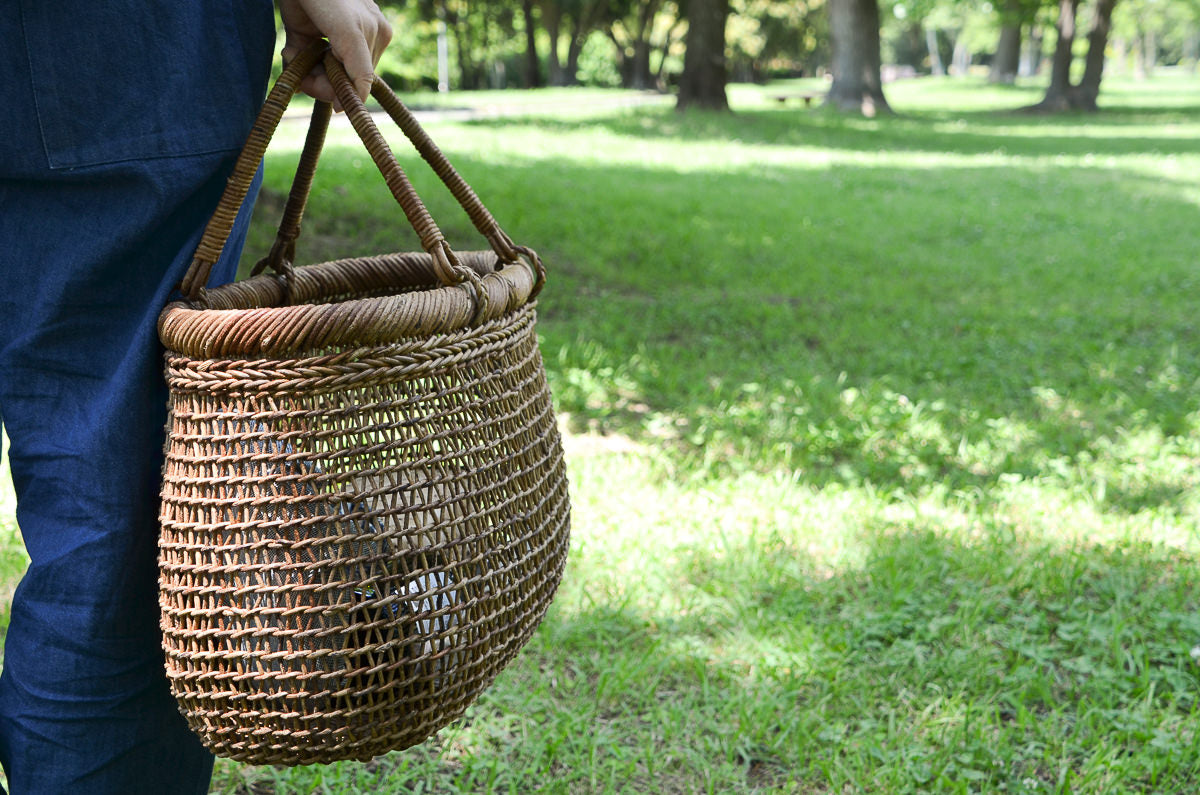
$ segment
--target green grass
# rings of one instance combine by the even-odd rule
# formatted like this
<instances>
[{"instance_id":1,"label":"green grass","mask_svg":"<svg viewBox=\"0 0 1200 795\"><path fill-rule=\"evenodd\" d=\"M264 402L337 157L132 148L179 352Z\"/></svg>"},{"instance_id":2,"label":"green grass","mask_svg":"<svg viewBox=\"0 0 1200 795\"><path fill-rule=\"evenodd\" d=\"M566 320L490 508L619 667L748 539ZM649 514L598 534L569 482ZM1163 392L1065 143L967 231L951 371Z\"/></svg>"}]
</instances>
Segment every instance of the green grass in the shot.
<instances>
[{"instance_id":1,"label":"green grass","mask_svg":"<svg viewBox=\"0 0 1200 795\"><path fill-rule=\"evenodd\" d=\"M862 119L774 104L768 88L736 87L734 116L679 115L666 106L629 110L529 107L523 116L468 123L432 123L429 129L514 238L540 249L551 275L539 308L542 347L566 437L574 503L573 550L560 595L530 646L459 724L423 746L373 761L289 770L219 763L213 792L797 792L1193 792L1200 788L1199 670L1190 653L1200 641L1200 352L1195 307L1200 177L1200 80L1167 73L1146 84L1107 80L1102 115L1033 116L1009 111L1038 99L1038 86L927 79L888 86L897 117ZM300 261L416 248L413 236L349 131L335 126L299 245ZM272 153L247 262L264 253L304 128L289 123ZM456 247L482 245L445 193L396 140L402 161Z\"/></svg>"},{"instance_id":2,"label":"green grass","mask_svg":"<svg viewBox=\"0 0 1200 795\"><path fill-rule=\"evenodd\" d=\"M6 452L8 443L7 437L0 433L0 639L6 631L9 623L9 604L17 583L28 562L20 537L15 518L16 501L11 479ZM2 649L0 649L0 665L3 659Z\"/></svg>"}]
</instances>

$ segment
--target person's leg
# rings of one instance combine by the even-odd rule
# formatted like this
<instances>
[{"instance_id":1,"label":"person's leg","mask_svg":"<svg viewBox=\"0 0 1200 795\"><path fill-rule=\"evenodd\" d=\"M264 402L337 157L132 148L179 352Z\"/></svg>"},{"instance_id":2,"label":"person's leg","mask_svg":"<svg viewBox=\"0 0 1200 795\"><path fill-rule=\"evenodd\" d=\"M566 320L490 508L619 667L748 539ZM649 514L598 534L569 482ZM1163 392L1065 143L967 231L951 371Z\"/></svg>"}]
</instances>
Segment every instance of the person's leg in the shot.
<instances>
[{"instance_id":1,"label":"person's leg","mask_svg":"<svg viewBox=\"0 0 1200 795\"><path fill-rule=\"evenodd\" d=\"M187 728L167 688L160 642L156 563L157 501L166 407L156 318L185 269L263 94L273 35L271 5L208 0L164 5L115 0L104 3L0 3L0 70L6 77L0 86L0 269L0 413L9 436L9 460L18 498L18 524L32 562L14 597L0 676L0 757L14 795L206 792L213 760ZM243 219L211 281L229 281L244 229Z\"/></svg>"},{"instance_id":2,"label":"person's leg","mask_svg":"<svg viewBox=\"0 0 1200 795\"><path fill-rule=\"evenodd\" d=\"M0 409L10 441L9 458L18 500L18 524L32 561L14 596L0 682L0 755L14 793L205 793L213 761L186 726L166 686L160 642L156 560L157 502L167 399L154 321L191 255L196 219L210 212L222 188L229 159L177 207L164 212L150 239L141 239L116 216L139 220L145 210L132 207L136 176L64 192L84 204L71 210L109 216L107 232L123 242L105 251L94 233L23 254L21 260L45 269L46 278L18 266L9 249L0 256ZM32 219L69 201L61 188L24 186L23 211ZM213 281L229 281L245 223L241 224ZM212 164L174 162L174 173L212 170ZM9 241L15 232L11 218L0 223L0 236ZM97 212L106 205L120 211Z\"/></svg>"}]
</instances>

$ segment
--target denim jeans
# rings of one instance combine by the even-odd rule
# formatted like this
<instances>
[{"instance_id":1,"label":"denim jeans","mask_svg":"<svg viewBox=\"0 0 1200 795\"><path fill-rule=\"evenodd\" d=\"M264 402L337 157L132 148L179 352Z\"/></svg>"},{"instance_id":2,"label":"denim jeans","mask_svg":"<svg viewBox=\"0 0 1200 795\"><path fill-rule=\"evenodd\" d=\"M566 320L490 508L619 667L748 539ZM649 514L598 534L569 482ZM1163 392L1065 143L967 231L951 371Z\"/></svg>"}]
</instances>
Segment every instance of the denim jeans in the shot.
<instances>
[{"instance_id":1,"label":"denim jeans","mask_svg":"<svg viewBox=\"0 0 1200 795\"><path fill-rule=\"evenodd\" d=\"M31 563L13 598L0 679L0 757L13 795L206 793L213 762L179 714L164 677L156 586L157 500L167 406L156 318L181 278L264 95L275 31L271 0L192 0L157 4L127 0L20 0L0 4L0 190L0 416L10 440L9 458L18 501L17 520ZM231 281L248 214L245 208L211 282Z\"/></svg>"}]
</instances>

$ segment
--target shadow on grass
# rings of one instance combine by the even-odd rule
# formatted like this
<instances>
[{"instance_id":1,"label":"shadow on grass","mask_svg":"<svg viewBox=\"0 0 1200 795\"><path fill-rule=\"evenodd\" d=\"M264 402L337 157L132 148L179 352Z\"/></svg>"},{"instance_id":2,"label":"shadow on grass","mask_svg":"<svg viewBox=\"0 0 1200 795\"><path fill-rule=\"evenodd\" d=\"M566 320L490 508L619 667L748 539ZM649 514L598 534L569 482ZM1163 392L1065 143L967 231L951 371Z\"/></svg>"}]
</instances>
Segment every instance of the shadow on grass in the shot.
<instances>
[{"instance_id":1,"label":"shadow on grass","mask_svg":"<svg viewBox=\"0 0 1200 795\"><path fill-rule=\"evenodd\" d=\"M964 543L918 528L891 527L864 534L865 559L861 565L833 575L799 549L760 537L715 554L709 544L676 552L683 561L672 588L703 592L702 607L681 618L672 614L644 616L641 631L654 639L653 648L631 652L655 661L630 679L663 682L660 692L700 692L719 687L728 719L713 721L711 742L732 763L750 757L805 781L892 791L974 780L985 789L1031 777L1052 785L1064 765L1100 783L1106 774L1134 788L1137 782L1171 782L1169 791L1184 792L1197 781L1196 734L1186 727L1196 712L1198 675L1188 652L1200 637L1195 560L1166 558L1147 549L1066 549L1040 542L1024 543L1000 533L978 543ZM548 629L549 638L569 651L586 649L594 620L612 621L586 613L576 623ZM696 742L681 725L674 740L667 731L660 754ZM688 688L675 685L657 671L690 672L702 681ZM1106 759L1115 752L1127 758L1117 771L1105 771ZM722 736L718 726L737 726L736 732Z\"/></svg>"},{"instance_id":2,"label":"shadow on grass","mask_svg":"<svg viewBox=\"0 0 1200 795\"><path fill-rule=\"evenodd\" d=\"M1143 548L1114 552L1021 542L1000 532L974 544L951 540L917 526L868 534L862 567L828 577L800 551L757 540L714 557L711 548L696 547L685 565L685 580L715 596L711 613L697 616L681 631L707 640L708 650L734 672L762 665L760 679L771 679L775 705L792 699L797 713L778 711L776 728L803 746L778 759L783 767L807 763L826 775L843 776L834 786L872 784L885 792L976 779L983 788L1030 777L1052 783L1063 765L1104 776L1093 764L1119 748L1130 760L1115 776L1129 787L1136 781L1169 781L1183 793L1196 778L1195 733L1175 734L1195 713L1197 676L1188 651L1200 636L1195 597L1195 561L1167 558ZM1029 747L1049 748L1066 736L1057 759L1029 753ZM1154 745L1167 737L1180 745L1167 751ZM765 714L754 724L762 732L773 725Z\"/></svg>"},{"instance_id":3,"label":"shadow on grass","mask_svg":"<svg viewBox=\"0 0 1200 795\"><path fill-rule=\"evenodd\" d=\"M850 117L831 110L748 110L725 116L702 113L678 113L667 108L596 119L537 119L524 122L564 133L600 128L631 139L697 141L735 141L746 144L827 148L868 153L884 151L977 154L1001 152L1011 156L1089 155L1102 156L1165 152L1194 154L1200 151L1200 139L1172 133L1170 124L1196 124L1200 119L1200 105L1180 108L1122 107L1096 114L1037 115L1019 111L918 111L873 119ZM1159 128L1163 134L1128 135L1124 130L1130 127ZM483 120L470 123L482 127L513 125L515 120ZM1089 131L1083 136L1071 129ZM955 130L939 129L950 124Z\"/></svg>"}]
</instances>

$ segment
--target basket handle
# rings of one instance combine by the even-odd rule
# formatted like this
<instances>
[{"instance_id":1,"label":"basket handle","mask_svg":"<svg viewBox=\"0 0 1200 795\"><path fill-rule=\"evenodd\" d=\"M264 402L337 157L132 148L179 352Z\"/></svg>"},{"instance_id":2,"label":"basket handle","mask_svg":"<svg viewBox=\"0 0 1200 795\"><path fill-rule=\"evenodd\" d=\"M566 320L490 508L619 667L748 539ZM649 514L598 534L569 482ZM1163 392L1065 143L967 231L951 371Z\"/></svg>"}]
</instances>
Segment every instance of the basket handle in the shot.
<instances>
[{"instance_id":1,"label":"basket handle","mask_svg":"<svg viewBox=\"0 0 1200 795\"><path fill-rule=\"evenodd\" d=\"M287 65L269 93L238 158L220 201L205 229L189 267L179 287L181 293L191 301L199 301L212 268L219 259L270 140L291 98L297 91L302 78L308 74L320 59L327 45L319 41L304 49Z\"/></svg>"},{"instance_id":2,"label":"basket handle","mask_svg":"<svg viewBox=\"0 0 1200 795\"><path fill-rule=\"evenodd\" d=\"M432 256L435 273L442 284L455 285L470 281L476 294L477 316L484 316L488 297L477 273L462 265L433 220L371 118L340 63L328 51L325 41L309 46L289 64L272 89L235 167L214 216L209 222L180 289L187 299L200 302L209 273L220 255L270 139L300 81L323 56L325 70L348 117L417 235L424 250ZM535 268L535 296L546 279L541 259L531 249L515 245L386 84L377 76L371 90L410 140L450 190L502 262L513 262L523 253ZM301 220L324 139L330 108L320 101L315 105L309 132L272 252L255 266L255 273L269 265L285 278L289 277Z\"/></svg>"},{"instance_id":3,"label":"basket handle","mask_svg":"<svg viewBox=\"0 0 1200 795\"><path fill-rule=\"evenodd\" d=\"M268 254L258 261L252 270L250 275L258 275L268 266L286 281L290 281L295 257L295 244L301 230L301 221L311 189L316 168L324 143L332 110L331 104L316 100L305 141L275 240Z\"/></svg>"},{"instance_id":4,"label":"basket handle","mask_svg":"<svg viewBox=\"0 0 1200 795\"><path fill-rule=\"evenodd\" d=\"M329 51L324 58L325 71L348 118L385 180L387 186L421 241L422 248L432 256L435 273L443 284L453 286L468 280L472 281L481 300L486 300L486 293L479 282L479 276L461 264L423 203L360 99L342 65Z\"/></svg>"},{"instance_id":5,"label":"basket handle","mask_svg":"<svg viewBox=\"0 0 1200 795\"><path fill-rule=\"evenodd\" d=\"M545 270L540 258L532 249L514 244L466 181L458 173L408 109L384 81L376 75L370 92L397 125L463 208L479 233L487 239L491 247L504 262L516 261L518 253L525 255L535 267L535 283L531 297L536 297L545 282Z\"/></svg>"}]
</instances>

